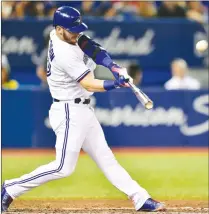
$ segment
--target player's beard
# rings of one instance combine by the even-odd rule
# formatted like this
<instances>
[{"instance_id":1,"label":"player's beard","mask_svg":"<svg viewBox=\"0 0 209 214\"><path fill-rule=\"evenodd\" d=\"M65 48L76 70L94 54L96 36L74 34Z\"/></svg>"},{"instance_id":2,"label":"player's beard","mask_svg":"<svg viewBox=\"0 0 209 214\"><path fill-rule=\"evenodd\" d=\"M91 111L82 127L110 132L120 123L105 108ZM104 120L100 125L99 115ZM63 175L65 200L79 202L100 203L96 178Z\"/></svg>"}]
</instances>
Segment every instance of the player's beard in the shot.
<instances>
[{"instance_id":1,"label":"player's beard","mask_svg":"<svg viewBox=\"0 0 209 214\"><path fill-rule=\"evenodd\" d=\"M65 41L66 42L72 45L75 45L76 43L77 35L75 35L71 34L71 35L68 33L64 31L63 32L63 38Z\"/></svg>"}]
</instances>

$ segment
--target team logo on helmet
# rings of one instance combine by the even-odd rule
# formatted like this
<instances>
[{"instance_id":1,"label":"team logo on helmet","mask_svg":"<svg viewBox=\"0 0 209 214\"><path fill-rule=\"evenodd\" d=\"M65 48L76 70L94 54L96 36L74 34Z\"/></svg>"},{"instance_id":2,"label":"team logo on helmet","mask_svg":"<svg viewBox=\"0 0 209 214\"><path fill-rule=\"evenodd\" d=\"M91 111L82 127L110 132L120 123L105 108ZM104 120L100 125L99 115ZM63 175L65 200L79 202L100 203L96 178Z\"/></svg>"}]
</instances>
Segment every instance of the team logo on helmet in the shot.
<instances>
[{"instance_id":1,"label":"team logo on helmet","mask_svg":"<svg viewBox=\"0 0 209 214\"><path fill-rule=\"evenodd\" d=\"M76 20L74 23L78 25L82 24L81 23L81 17L80 17L77 19Z\"/></svg>"}]
</instances>

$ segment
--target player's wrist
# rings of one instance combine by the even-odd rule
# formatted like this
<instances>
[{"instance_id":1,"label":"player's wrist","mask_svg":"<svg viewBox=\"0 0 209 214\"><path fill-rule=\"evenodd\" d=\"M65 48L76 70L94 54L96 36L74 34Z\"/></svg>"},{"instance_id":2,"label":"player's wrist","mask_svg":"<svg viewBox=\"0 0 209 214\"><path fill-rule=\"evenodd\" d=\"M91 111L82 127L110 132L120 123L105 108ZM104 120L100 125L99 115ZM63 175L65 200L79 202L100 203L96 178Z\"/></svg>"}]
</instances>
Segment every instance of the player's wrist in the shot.
<instances>
[{"instance_id":1,"label":"player's wrist","mask_svg":"<svg viewBox=\"0 0 209 214\"><path fill-rule=\"evenodd\" d=\"M104 89L107 91L115 89L118 87L119 87L119 85L117 81L115 80L104 80L103 85Z\"/></svg>"},{"instance_id":2,"label":"player's wrist","mask_svg":"<svg viewBox=\"0 0 209 214\"><path fill-rule=\"evenodd\" d=\"M121 67L119 65L112 61L108 66L109 69L117 80L119 77Z\"/></svg>"}]
</instances>

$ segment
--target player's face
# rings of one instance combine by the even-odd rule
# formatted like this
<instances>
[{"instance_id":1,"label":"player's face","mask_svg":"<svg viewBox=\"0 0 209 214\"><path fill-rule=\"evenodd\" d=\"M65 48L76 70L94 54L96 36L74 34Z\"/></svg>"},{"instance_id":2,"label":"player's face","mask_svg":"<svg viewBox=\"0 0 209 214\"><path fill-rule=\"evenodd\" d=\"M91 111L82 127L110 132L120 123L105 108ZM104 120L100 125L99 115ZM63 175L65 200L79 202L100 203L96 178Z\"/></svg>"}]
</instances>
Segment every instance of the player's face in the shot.
<instances>
[{"instance_id":1,"label":"player's face","mask_svg":"<svg viewBox=\"0 0 209 214\"><path fill-rule=\"evenodd\" d=\"M74 45L76 44L76 40L79 34L80 33L73 33L66 30L62 27L61 26L57 26L56 29L57 34L61 40L62 40L70 44Z\"/></svg>"},{"instance_id":2,"label":"player's face","mask_svg":"<svg viewBox=\"0 0 209 214\"><path fill-rule=\"evenodd\" d=\"M75 45L76 44L76 40L79 34L80 33L73 33L68 31L64 29L63 30L63 38L67 43Z\"/></svg>"}]
</instances>

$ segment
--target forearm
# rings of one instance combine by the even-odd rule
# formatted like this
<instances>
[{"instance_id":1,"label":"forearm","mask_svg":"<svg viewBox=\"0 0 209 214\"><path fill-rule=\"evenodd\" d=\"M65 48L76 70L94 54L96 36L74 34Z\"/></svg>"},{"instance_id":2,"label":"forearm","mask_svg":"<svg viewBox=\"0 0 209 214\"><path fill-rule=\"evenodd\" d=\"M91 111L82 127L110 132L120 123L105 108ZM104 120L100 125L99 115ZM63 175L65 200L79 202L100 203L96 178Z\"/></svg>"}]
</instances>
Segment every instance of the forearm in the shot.
<instances>
[{"instance_id":1,"label":"forearm","mask_svg":"<svg viewBox=\"0 0 209 214\"><path fill-rule=\"evenodd\" d=\"M104 80L93 79L91 82L85 84L85 86L84 86L87 91L92 92L102 92L106 91L104 88Z\"/></svg>"},{"instance_id":2,"label":"forearm","mask_svg":"<svg viewBox=\"0 0 209 214\"><path fill-rule=\"evenodd\" d=\"M103 80L93 79L93 80L85 82L82 82L82 85L87 91L92 92L102 92L112 90L117 88L118 86L119 88L119 83L115 80Z\"/></svg>"},{"instance_id":3,"label":"forearm","mask_svg":"<svg viewBox=\"0 0 209 214\"><path fill-rule=\"evenodd\" d=\"M88 91L93 92L102 92L112 90L117 88L124 87L127 81L126 80L123 76L120 76L118 80L101 80L95 79L92 72L91 72L84 77L86 78L84 78L79 82L83 88L84 88Z\"/></svg>"}]
</instances>

